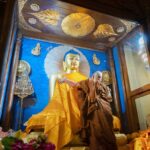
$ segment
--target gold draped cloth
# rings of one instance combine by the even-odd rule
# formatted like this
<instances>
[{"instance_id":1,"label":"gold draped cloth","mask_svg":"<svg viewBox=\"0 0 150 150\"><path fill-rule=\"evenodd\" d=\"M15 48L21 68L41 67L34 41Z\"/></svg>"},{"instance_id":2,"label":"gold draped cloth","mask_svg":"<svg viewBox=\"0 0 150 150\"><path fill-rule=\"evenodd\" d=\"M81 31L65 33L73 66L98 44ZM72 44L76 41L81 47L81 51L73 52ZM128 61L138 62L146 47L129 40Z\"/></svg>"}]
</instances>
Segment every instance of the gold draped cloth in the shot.
<instances>
[{"instance_id":1,"label":"gold draped cloth","mask_svg":"<svg viewBox=\"0 0 150 150\"><path fill-rule=\"evenodd\" d=\"M69 86L69 85L65 83L59 84L56 80L56 83L53 97L46 107L45 107L43 111L37 114L32 116L28 121L27 123L26 132L30 132L32 128L33 130L39 129L44 129L44 133L48 136L48 141L53 143L56 147L56 150L58 150L68 143L72 140L74 134L80 130L81 126L81 117L79 105L78 100L77 89ZM75 73L66 74L63 76L70 80L77 82L87 79L85 76L77 72Z\"/></svg>"}]
</instances>

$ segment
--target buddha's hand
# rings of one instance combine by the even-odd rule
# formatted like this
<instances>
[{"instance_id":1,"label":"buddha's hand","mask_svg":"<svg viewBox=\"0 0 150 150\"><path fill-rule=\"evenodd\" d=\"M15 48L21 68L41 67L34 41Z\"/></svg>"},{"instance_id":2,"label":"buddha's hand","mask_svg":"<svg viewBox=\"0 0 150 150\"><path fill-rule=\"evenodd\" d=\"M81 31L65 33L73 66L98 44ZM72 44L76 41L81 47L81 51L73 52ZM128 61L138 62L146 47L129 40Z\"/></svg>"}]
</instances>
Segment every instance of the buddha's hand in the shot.
<instances>
[{"instance_id":1,"label":"buddha's hand","mask_svg":"<svg viewBox=\"0 0 150 150\"><path fill-rule=\"evenodd\" d=\"M58 78L58 83L63 84L61 83L66 83L67 81L68 80L64 77L63 77L59 79Z\"/></svg>"},{"instance_id":2,"label":"buddha's hand","mask_svg":"<svg viewBox=\"0 0 150 150\"><path fill-rule=\"evenodd\" d=\"M60 79L58 79L58 81L60 84L63 83L67 83L69 86L74 87L78 84L77 83L64 77Z\"/></svg>"}]
</instances>

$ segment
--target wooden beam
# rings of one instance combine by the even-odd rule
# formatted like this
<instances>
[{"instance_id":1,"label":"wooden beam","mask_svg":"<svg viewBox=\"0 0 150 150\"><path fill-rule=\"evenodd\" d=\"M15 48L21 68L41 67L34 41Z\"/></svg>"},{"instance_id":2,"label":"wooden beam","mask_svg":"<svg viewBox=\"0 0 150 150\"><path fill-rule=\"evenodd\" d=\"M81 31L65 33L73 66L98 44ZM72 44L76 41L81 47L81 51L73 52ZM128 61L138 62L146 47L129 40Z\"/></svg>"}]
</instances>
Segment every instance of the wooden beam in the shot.
<instances>
[{"instance_id":1,"label":"wooden beam","mask_svg":"<svg viewBox=\"0 0 150 150\"><path fill-rule=\"evenodd\" d=\"M145 97L143 96L150 95L150 90L148 91L146 91L140 94L138 94L134 96L133 97L135 101L137 99L135 98Z\"/></svg>"},{"instance_id":2,"label":"wooden beam","mask_svg":"<svg viewBox=\"0 0 150 150\"><path fill-rule=\"evenodd\" d=\"M145 85L139 88L134 90L131 92L131 96L135 96L139 94L143 93L147 91L150 91L150 84L146 84L148 85Z\"/></svg>"}]
</instances>

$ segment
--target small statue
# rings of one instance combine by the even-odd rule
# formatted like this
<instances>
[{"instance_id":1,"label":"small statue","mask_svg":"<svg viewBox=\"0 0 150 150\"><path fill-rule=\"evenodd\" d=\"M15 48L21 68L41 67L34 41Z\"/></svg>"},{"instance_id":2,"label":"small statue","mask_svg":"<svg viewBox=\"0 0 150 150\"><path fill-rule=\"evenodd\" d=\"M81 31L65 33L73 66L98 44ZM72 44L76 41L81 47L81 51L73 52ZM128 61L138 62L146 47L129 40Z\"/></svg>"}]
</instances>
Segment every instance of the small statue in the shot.
<instances>
[{"instance_id":1,"label":"small statue","mask_svg":"<svg viewBox=\"0 0 150 150\"><path fill-rule=\"evenodd\" d=\"M99 65L100 63L100 59L97 58L96 54L93 54L93 62L95 65Z\"/></svg>"},{"instance_id":2,"label":"small statue","mask_svg":"<svg viewBox=\"0 0 150 150\"><path fill-rule=\"evenodd\" d=\"M41 51L40 43L37 43L36 47L32 49L31 53L36 56L40 55L40 49Z\"/></svg>"}]
</instances>

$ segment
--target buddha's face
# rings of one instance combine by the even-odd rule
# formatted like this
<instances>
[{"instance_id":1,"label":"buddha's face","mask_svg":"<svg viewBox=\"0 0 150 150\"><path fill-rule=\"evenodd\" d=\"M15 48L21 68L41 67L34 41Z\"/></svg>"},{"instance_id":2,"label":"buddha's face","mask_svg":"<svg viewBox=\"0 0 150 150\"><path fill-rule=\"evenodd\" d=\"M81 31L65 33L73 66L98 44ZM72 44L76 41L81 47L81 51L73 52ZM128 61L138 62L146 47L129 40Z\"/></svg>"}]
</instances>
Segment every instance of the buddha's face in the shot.
<instances>
[{"instance_id":1,"label":"buddha's face","mask_svg":"<svg viewBox=\"0 0 150 150\"><path fill-rule=\"evenodd\" d=\"M80 56L77 54L71 54L71 53L67 55L65 61L67 70L76 70L76 72L79 68L80 62Z\"/></svg>"}]
</instances>

